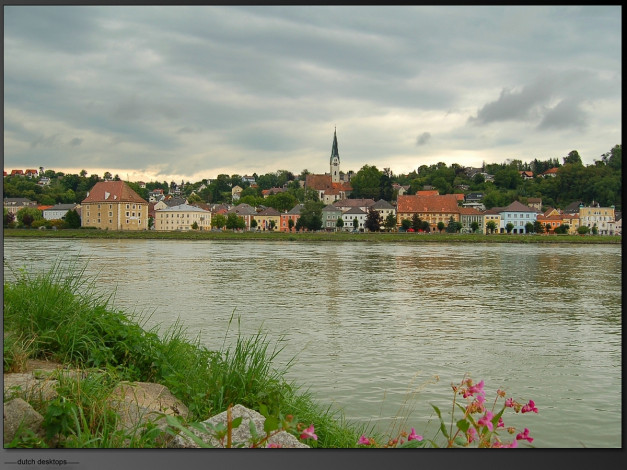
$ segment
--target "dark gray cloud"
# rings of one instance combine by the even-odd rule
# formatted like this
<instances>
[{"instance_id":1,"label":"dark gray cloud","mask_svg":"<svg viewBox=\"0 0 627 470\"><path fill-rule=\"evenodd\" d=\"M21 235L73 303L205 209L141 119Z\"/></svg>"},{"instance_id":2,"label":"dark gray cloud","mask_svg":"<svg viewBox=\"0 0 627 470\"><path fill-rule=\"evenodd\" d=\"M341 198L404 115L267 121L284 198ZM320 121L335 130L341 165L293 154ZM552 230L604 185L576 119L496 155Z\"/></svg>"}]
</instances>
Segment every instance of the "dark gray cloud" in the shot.
<instances>
[{"instance_id":1,"label":"dark gray cloud","mask_svg":"<svg viewBox=\"0 0 627 470\"><path fill-rule=\"evenodd\" d=\"M326 172L333 131L337 125L343 169L357 170L366 164L390 168L397 173L452 157L469 166L486 161L501 161L503 153L565 153L577 145L580 154L591 161L621 141L621 7L458 6L4 6L4 93L5 167L96 168L118 172L135 170L168 179L214 177L219 172L246 174L278 170L278 164L291 171ZM416 137L416 127L430 130ZM600 143L599 134L613 140Z\"/></svg>"}]
</instances>

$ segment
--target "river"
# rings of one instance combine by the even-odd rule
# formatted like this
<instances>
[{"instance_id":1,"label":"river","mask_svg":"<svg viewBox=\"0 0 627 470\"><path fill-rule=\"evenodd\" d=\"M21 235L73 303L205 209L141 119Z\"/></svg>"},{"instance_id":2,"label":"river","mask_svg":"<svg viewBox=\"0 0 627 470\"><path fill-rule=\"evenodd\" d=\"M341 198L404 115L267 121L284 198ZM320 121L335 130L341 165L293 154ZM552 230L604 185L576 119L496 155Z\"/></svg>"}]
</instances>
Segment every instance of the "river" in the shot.
<instances>
[{"instance_id":1,"label":"river","mask_svg":"<svg viewBox=\"0 0 627 470\"><path fill-rule=\"evenodd\" d=\"M432 438L439 426L431 404L448 413L452 401L451 384L470 374L474 381L484 380L489 402L499 387L523 403L533 398L540 413L504 414L505 423L519 428L528 427L536 448L621 448L622 330L621 245L434 244L240 241L7 239L3 240L5 264L36 271L79 257L107 292L115 292L114 307L148 316L146 326L168 327L179 318L194 338L197 334L204 345L216 350L236 337L237 320L225 336L230 317L235 315L245 336L261 330L272 343L284 348L276 361L277 367L297 356L286 377L309 389L319 403L341 409L348 421L370 423L383 431L402 426Z\"/></svg>"}]
</instances>

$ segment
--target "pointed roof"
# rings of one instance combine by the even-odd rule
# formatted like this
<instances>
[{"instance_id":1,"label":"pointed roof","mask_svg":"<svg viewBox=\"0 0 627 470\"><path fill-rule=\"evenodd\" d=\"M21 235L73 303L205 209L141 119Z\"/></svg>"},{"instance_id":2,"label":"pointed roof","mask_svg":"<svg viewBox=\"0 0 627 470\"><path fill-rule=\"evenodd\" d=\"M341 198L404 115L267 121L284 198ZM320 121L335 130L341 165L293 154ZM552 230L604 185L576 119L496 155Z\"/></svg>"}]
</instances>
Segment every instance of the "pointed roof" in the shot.
<instances>
[{"instance_id":1,"label":"pointed roof","mask_svg":"<svg viewBox=\"0 0 627 470\"><path fill-rule=\"evenodd\" d=\"M339 161L339 157L338 146L337 142L336 129L334 131L334 137L332 146L332 150L330 158L330 164L335 156L336 157L337 157Z\"/></svg>"},{"instance_id":2,"label":"pointed roof","mask_svg":"<svg viewBox=\"0 0 627 470\"><path fill-rule=\"evenodd\" d=\"M375 209L394 209L394 206L393 206L388 202L382 199L381 199L371 206L371 207Z\"/></svg>"},{"instance_id":3,"label":"pointed roof","mask_svg":"<svg viewBox=\"0 0 627 470\"><path fill-rule=\"evenodd\" d=\"M147 202L134 191L123 181L102 181L95 184L93 188L89 192L86 198L82 201L83 203L106 202L130 202L147 204Z\"/></svg>"},{"instance_id":4,"label":"pointed roof","mask_svg":"<svg viewBox=\"0 0 627 470\"><path fill-rule=\"evenodd\" d=\"M269 207L264 210L256 214L258 216L280 216L281 214L280 212L275 209L271 207Z\"/></svg>"},{"instance_id":5,"label":"pointed roof","mask_svg":"<svg viewBox=\"0 0 627 470\"><path fill-rule=\"evenodd\" d=\"M291 209L291 210L287 212L287 214L292 215L299 215L301 211L304 206L304 204L299 204L301 203L297 204Z\"/></svg>"},{"instance_id":6,"label":"pointed roof","mask_svg":"<svg viewBox=\"0 0 627 470\"><path fill-rule=\"evenodd\" d=\"M513 212L536 212L536 210L526 205L525 205L518 201L515 201L506 207L502 209L502 212L510 211Z\"/></svg>"}]
</instances>

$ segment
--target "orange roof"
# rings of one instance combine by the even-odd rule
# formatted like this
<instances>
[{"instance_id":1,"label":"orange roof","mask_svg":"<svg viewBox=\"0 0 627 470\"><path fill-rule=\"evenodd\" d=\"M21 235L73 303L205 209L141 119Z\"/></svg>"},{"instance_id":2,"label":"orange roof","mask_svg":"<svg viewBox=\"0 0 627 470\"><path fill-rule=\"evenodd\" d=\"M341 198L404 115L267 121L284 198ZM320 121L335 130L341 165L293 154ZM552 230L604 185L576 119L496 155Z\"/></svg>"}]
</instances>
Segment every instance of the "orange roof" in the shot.
<instances>
[{"instance_id":1,"label":"orange roof","mask_svg":"<svg viewBox=\"0 0 627 470\"><path fill-rule=\"evenodd\" d=\"M435 196L439 195L439 194L438 190L419 190L421 191L417 191L416 194L418 196Z\"/></svg>"},{"instance_id":2,"label":"orange roof","mask_svg":"<svg viewBox=\"0 0 627 470\"><path fill-rule=\"evenodd\" d=\"M460 201L464 201L465 199L465 195L462 193L455 193L454 196L456 196L457 200Z\"/></svg>"},{"instance_id":3,"label":"orange roof","mask_svg":"<svg viewBox=\"0 0 627 470\"><path fill-rule=\"evenodd\" d=\"M460 215L481 215L482 213L476 209L471 207L459 207L458 212L459 210Z\"/></svg>"},{"instance_id":4,"label":"orange roof","mask_svg":"<svg viewBox=\"0 0 627 470\"><path fill-rule=\"evenodd\" d=\"M83 201L83 203L104 202L125 202L148 203L134 191L123 181L103 181L97 183L91 190Z\"/></svg>"},{"instance_id":5,"label":"orange roof","mask_svg":"<svg viewBox=\"0 0 627 470\"><path fill-rule=\"evenodd\" d=\"M455 195L450 194L446 195L434 195L430 196L412 195L408 195L398 196L397 203L397 213L409 213L413 212L417 213L432 212L454 213L458 213L460 208L457 203L457 199Z\"/></svg>"},{"instance_id":6,"label":"orange roof","mask_svg":"<svg viewBox=\"0 0 627 470\"><path fill-rule=\"evenodd\" d=\"M558 168L556 167L549 169L542 173L544 175L549 174L553 174L558 172Z\"/></svg>"},{"instance_id":7,"label":"orange roof","mask_svg":"<svg viewBox=\"0 0 627 470\"><path fill-rule=\"evenodd\" d=\"M50 208L54 206L52 205L40 205L36 207L38 208L37 209L42 211Z\"/></svg>"}]
</instances>

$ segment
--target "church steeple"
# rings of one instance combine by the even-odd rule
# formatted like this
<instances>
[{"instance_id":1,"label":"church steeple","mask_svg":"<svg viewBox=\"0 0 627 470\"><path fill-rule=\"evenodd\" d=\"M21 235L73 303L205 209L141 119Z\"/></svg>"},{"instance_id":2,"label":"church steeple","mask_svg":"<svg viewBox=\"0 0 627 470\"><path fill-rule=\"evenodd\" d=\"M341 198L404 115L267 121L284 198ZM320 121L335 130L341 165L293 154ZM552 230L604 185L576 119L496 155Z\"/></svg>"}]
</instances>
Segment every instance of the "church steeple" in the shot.
<instances>
[{"instance_id":1,"label":"church steeple","mask_svg":"<svg viewBox=\"0 0 627 470\"><path fill-rule=\"evenodd\" d=\"M340 177L339 175L340 171L339 167L340 163L340 159L338 149L337 137L336 132L336 128L334 131L334 135L330 160L330 170L331 174L332 182L340 182Z\"/></svg>"}]
</instances>

